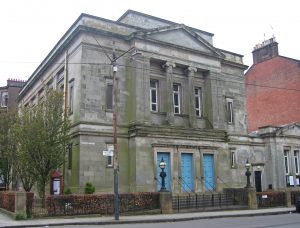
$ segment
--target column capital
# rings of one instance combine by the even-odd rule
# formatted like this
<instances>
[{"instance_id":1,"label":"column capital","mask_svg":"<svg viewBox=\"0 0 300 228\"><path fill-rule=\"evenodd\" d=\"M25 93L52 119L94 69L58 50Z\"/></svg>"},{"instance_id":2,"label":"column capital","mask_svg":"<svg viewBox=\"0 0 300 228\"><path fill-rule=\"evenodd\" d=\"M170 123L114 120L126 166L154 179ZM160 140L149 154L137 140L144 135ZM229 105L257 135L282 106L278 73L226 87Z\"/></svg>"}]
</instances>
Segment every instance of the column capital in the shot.
<instances>
[{"instance_id":1,"label":"column capital","mask_svg":"<svg viewBox=\"0 0 300 228\"><path fill-rule=\"evenodd\" d=\"M193 74L197 72L197 68L195 67L189 66L187 69L188 75Z\"/></svg>"},{"instance_id":2,"label":"column capital","mask_svg":"<svg viewBox=\"0 0 300 228\"><path fill-rule=\"evenodd\" d=\"M163 64L162 66L166 71L173 70L171 69L176 67L176 64L172 62L167 62Z\"/></svg>"}]
</instances>

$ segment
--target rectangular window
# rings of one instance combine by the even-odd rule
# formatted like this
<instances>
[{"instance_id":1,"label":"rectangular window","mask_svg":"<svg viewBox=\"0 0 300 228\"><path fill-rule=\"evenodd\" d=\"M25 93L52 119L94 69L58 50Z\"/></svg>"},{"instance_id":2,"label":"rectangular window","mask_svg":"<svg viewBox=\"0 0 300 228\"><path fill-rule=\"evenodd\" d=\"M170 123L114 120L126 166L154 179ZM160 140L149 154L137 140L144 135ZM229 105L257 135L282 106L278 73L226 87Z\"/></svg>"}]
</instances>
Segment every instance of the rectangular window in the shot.
<instances>
[{"instance_id":1,"label":"rectangular window","mask_svg":"<svg viewBox=\"0 0 300 228\"><path fill-rule=\"evenodd\" d=\"M39 90L38 94L37 98L38 96L37 100L38 98L38 104L44 103L45 97L45 92L43 88L40 90Z\"/></svg>"},{"instance_id":2,"label":"rectangular window","mask_svg":"<svg viewBox=\"0 0 300 228\"><path fill-rule=\"evenodd\" d=\"M69 114L72 114L73 112L74 95L74 94L74 80L70 82L69 85Z\"/></svg>"},{"instance_id":3,"label":"rectangular window","mask_svg":"<svg viewBox=\"0 0 300 228\"><path fill-rule=\"evenodd\" d=\"M227 98L226 99L226 106L227 116L227 120L228 124L233 124L233 99Z\"/></svg>"},{"instance_id":4,"label":"rectangular window","mask_svg":"<svg viewBox=\"0 0 300 228\"><path fill-rule=\"evenodd\" d=\"M47 82L47 91L48 91L52 90L54 86L53 85L53 79L51 79L51 80Z\"/></svg>"},{"instance_id":5,"label":"rectangular window","mask_svg":"<svg viewBox=\"0 0 300 228\"><path fill-rule=\"evenodd\" d=\"M72 169L72 144L68 144L67 148L68 156L68 169Z\"/></svg>"},{"instance_id":6,"label":"rectangular window","mask_svg":"<svg viewBox=\"0 0 300 228\"><path fill-rule=\"evenodd\" d=\"M106 91L106 109L111 110L113 109L113 85L111 84L107 84Z\"/></svg>"},{"instance_id":7,"label":"rectangular window","mask_svg":"<svg viewBox=\"0 0 300 228\"><path fill-rule=\"evenodd\" d=\"M201 117L202 115L202 92L201 88L195 88L195 103L196 115L197 117Z\"/></svg>"},{"instance_id":8,"label":"rectangular window","mask_svg":"<svg viewBox=\"0 0 300 228\"><path fill-rule=\"evenodd\" d=\"M290 160L289 162L290 150L288 149L284 149L284 169L286 181L286 185L287 187L294 186L294 178L291 174L290 176Z\"/></svg>"},{"instance_id":9,"label":"rectangular window","mask_svg":"<svg viewBox=\"0 0 300 228\"><path fill-rule=\"evenodd\" d=\"M295 170L295 174L298 175L300 174L299 165L299 150L295 150L294 153L294 160Z\"/></svg>"},{"instance_id":10,"label":"rectangular window","mask_svg":"<svg viewBox=\"0 0 300 228\"><path fill-rule=\"evenodd\" d=\"M0 187L4 188L4 176L2 173L0 176Z\"/></svg>"},{"instance_id":11,"label":"rectangular window","mask_svg":"<svg viewBox=\"0 0 300 228\"><path fill-rule=\"evenodd\" d=\"M173 84L173 100L174 110L174 114L180 114L181 112L181 88L180 84Z\"/></svg>"},{"instance_id":12,"label":"rectangular window","mask_svg":"<svg viewBox=\"0 0 300 228\"><path fill-rule=\"evenodd\" d=\"M1 107L7 107L8 105L8 92L7 91L3 91L1 94Z\"/></svg>"},{"instance_id":13,"label":"rectangular window","mask_svg":"<svg viewBox=\"0 0 300 228\"><path fill-rule=\"evenodd\" d=\"M284 152L284 161L285 175L289 175L290 171L289 173L289 150L285 149Z\"/></svg>"},{"instance_id":14,"label":"rectangular window","mask_svg":"<svg viewBox=\"0 0 300 228\"><path fill-rule=\"evenodd\" d=\"M64 84L60 84L59 87L59 92L64 93Z\"/></svg>"},{"instance_id":15,"label":"rectangular window","mask_svg":"<svg viewBox=\"0 0 300 228\"><path fill-rule=\"evenodd\" d=\"M158 81L154 80L150 80L150 110L153 112L158 112Z\"/></svg>"},{"instance_id":16,"label":"rectangular window","mask_svg":"<svg viewBox=\"0 0 300 228\"><path fill-rule=\"evenodd\" d=\"M30 107L32 108L36 106L37 101L36 96L33 96L30 101Z\"/></svg>"},{"instance_id":17,"label":"rectangular window","mask_svg":"<svg viewBox=\"0 0 300 228\"><path fill-rule=\"evenodd\" d=\"M56 81L58 85L64 78L64 67L63 67L57 72L56 77Z\"/></svg>"},{"instance_id":18,"label":"rectangular window","mask_svg":"<svg viewBox=\"0 0 300 228\"><path fill-rule=\"evenodd\" d=\"M236 166L236 156L235 151L231 151L230 157L231 161L231 168L235 168Z\"/></svg>"}]
</instances>

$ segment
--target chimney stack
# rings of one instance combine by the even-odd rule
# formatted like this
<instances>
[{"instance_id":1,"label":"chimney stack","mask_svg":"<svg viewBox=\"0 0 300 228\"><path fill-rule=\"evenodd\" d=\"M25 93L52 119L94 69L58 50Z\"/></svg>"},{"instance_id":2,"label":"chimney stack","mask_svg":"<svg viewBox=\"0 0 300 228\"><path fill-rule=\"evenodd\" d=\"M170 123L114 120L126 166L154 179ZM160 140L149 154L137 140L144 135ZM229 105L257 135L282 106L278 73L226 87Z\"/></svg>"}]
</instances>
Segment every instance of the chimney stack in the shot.
<instances>
[{"instance_id":1,"label":"chimney stack","mask_svg":"<svg viewBox=\"0 0 300 228\"><path fill-rule=\"evenodd\" d=\"M270 59L279 55L278 50L278 44L275 39L275 37L273 37L268 40L262 42L262 43L255 45L253 52L252 51L253 57L253 64L256 64Z\"/></svg>"}]
</instances>

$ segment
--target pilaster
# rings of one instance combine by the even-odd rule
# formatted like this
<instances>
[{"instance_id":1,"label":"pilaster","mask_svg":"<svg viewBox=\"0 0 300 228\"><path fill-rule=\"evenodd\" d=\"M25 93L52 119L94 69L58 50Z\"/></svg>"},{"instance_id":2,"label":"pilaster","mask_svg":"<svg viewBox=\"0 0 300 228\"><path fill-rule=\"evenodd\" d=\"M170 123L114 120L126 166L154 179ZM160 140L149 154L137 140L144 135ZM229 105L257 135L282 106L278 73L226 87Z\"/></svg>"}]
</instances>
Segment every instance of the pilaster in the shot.
<instances>
[{"instance_id":1,"label":"pilaster","mask_svg":"<svg viewBox=\"0 0 300 228\"><path fill-rule=\"evenodd\" d=\"M166 73L166 95L166 101L167 99L166 106L166 111L167 113L166 118L166 122L171 125L175 124L174 123L174 116L173 97L173 68L177 67L175 63L167 62L162 66L165 69Z\"/></svg>"},{"instance_id":2,"label":"pilaster","mask_svg":"<svg viewBox=\"0 0 300 228\"><path fill-rule=\"evenodd\" d=\"M195 72L196 74L197 70L195 67L191 67L191 66L187 68L188 84L189 102L189 123L190 127L196 127L196 114L195 99L195 95L194 80Z\"/></svg>"}]
</instances>

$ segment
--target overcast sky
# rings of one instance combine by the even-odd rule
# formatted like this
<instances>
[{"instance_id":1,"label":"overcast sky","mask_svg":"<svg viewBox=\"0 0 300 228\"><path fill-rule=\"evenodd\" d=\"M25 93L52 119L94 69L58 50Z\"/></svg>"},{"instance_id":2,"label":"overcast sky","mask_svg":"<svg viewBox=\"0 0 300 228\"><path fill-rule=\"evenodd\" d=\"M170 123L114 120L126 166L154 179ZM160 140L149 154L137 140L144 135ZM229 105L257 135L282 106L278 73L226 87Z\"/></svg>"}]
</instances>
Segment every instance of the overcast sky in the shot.
<instances>
[{"instance_id":1,"label":"overcast sky","mask_svg":"<svg viewBox=\"0 0 300 228\"><path fill-rule=\"evenodd\" d=\"M244 63L250 66L252 62L252 52L254 45L261 42L265 39L268 39L274 35L279 45L279 54L300 60L300 0L294 0L277 1L265 0L139 0L23 0L2 0L0 9L0 86L4 86L8 78L28 79L36 68L81 13L85 13L112 20L116 20L128 9L134 10L203 30L214 34L213 42L215 47L244 55Z\"/></svg>"}]
</instances>

